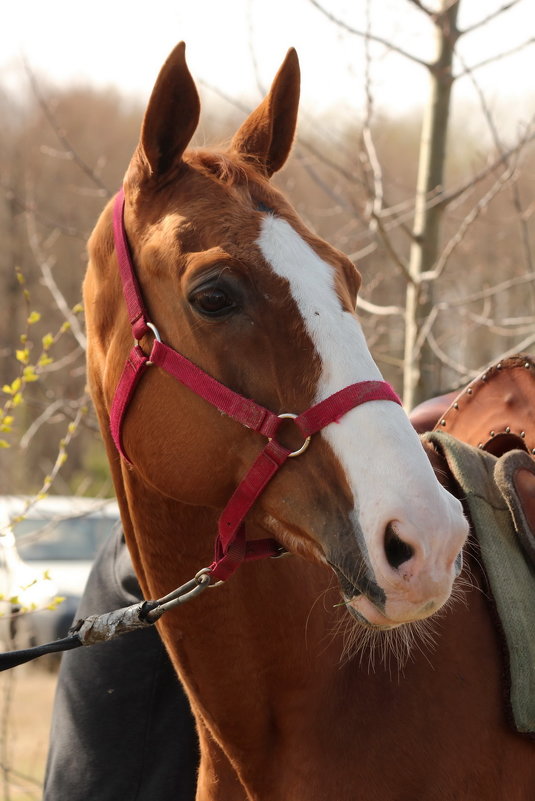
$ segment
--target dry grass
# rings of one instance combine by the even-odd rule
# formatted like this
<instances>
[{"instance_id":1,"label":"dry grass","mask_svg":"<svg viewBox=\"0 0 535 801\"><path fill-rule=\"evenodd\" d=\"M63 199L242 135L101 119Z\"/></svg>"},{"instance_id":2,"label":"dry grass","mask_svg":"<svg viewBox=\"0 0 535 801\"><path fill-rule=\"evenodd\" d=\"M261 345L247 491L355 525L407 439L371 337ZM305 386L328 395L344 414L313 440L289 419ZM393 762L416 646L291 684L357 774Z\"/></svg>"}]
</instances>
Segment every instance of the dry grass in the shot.
<instances>
[{"instance_id":1,"label":"dry grass","mask_svg":"<svg viewBox=\"0 0 535 801\"><path fill-rule=\"evenodd\" d=\"M1 772L0 777L0 801L39 801L42 797L42 784L44 775L52 705L57 675L46 671L43 667L34 665L26 665L0 674L0 718L1 722L0 745Z\"/></svg>"}]
</instances>

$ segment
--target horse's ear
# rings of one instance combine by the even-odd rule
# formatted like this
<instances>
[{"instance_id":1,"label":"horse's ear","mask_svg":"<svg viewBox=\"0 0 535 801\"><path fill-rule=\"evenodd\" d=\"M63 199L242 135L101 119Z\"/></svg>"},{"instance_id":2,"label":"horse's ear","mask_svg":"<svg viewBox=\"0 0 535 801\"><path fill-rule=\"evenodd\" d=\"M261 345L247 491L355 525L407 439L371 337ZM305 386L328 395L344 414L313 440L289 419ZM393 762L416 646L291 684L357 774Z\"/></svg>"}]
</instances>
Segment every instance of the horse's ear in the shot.
<instances>
[{"instance_id":1,"label":"horse's ear","mask_svg":"<svg viewBox=\"0 0 535 801\"><path fill-rule=\"evenodd\" d=\"M200 101L195 85L185 60L185 45L182 41L174 49L161 69L150 98L142 125L140 139L129 168L126 183L139 183L148 178L158 180L179 162L194 133L198 123L200 111Z\"/></svg>"},{"instance_id":2,"label":"horse's ear","mask_svg":"<svg viewBox=\"0 0 535 801\"><path fill-rule=\"evenodd\" d=\"M300 87L300 69L296 51L292 48L288 52L286 57L274 80L269 93L263 101L238 130L231 143L231 149L249 157L269 177L283 166L289 154L295 133Z\"/></svg>"}]
</instances>

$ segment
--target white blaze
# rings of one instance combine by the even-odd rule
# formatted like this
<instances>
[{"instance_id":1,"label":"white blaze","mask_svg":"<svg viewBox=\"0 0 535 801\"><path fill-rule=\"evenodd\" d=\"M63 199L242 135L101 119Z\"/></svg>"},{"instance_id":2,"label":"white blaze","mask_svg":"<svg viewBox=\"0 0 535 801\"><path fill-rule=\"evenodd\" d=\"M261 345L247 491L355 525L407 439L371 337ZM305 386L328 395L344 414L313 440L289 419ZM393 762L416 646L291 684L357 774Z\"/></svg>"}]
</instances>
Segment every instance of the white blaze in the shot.
<instances>
[{"instance_id":1,"label":"white blaze","mask_svg":"<svg viewBox=\"0 0 535 801\"><path fill-rule=\"evenodd\" d=\"M335 288L333 267L322 260L285 220L270 215L265 217L258 243L264 257L277 274L289 282L292 295L298 307L307 331L321 359L322 371L317 401L352 383L364 380L381 380L381 375L369 352L359 323L355 315L344 310Z\"/></svg>"},{"instance_id":2,"label":"white blaze","mask_svg":"<svg viewBox=\"0 0 535 801\"><path fill-rule=\"evenodd\" d=\"M420 442L401 407L390 401L373 401L351 410L339 422L328 425L322 432L343 467L354 498L354 505L373 563L382 555L384 529L389 521L403 521L403 528L411 536L424 534L424 552L426 535L436 536L437 528L445 528L459 512L459 504L440 487L433 474ZM353 313L344 310L335 288L334 268L321 259L285 220L266 214L257 244L266 260L277 274L287 280L307 331L321 360L321 372L315 401L319 401L350 384L366 380L381 380L381 375L368 349L360 324Z\"/></svg>"}]
</instances>

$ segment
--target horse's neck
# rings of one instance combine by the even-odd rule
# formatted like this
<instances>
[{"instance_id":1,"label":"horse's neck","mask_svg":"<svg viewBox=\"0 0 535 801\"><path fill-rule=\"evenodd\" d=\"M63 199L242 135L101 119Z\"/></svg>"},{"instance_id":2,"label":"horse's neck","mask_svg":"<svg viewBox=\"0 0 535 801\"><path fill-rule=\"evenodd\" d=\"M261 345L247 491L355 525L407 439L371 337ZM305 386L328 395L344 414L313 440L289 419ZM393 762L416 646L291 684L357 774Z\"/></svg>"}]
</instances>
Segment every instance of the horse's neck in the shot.
<instances>
[{"instance_id":1,"label":"horse's neck","mask_svg":"<svg viewBox=\"0 0 535 801\"><path fill-rule=\"evenodd\" d=\"M376 673L363 669L356 660L340 665L340 637L335 633L338 611L344 627L350 622L344 610L332 609L339 596L328 569L292 557L243 565L225 585L213 589L162 617L159 627L172 659L187 690L198 722L202 751L198 798L222 801L277 801L281 798L350 798L363 786L363 799L374 795L379 775L390 796L412 798L419 781L424 783L423 797L444 800L453 796L456 778L444 783L446 755L458 752L460 718L463 722L463 747L459 752L462 775L469 775L478 757L481 728L493 733L496 752L512 760L515 745L503 719L501 678L503 664L484 593L475 589L438 622L435 650L416 647L401 676L394 670L392 676L378 665ZM117 494L125 510L125 529L145 594L158 597L187 580L211 560L217 514L173 503L136 484L135 475L125 471L126 496L119 485ZM418 750L428 755L417 763L385 759L383 754L398 753L400 740L411 730ZM478 797L496 797L485 787ZM478 568L474 561L472 582L477 583ZM485 682L481 681L482 664L485 668ZM317 764L328 766L318 774Z\"/></svg>"},{"instance_id":2,"label":"horse's neck","mask_svg":"<svg viewBox=\"0 0 535 801\"><path fill-rule=\"evenodd\" d=\"M236 750L260 747L280 709L281 721L284 717L283 706L311 689L305 685L313 676L307 669L311 660L315 663L314 682L322 682L323 661L328 661L334 672L339 668L340 648L331 635L340 612L332 606L339 598L330 570L293 557L244 564L224 585L209 589L200 597L165 615L159 625L164 641L179 674L189 693L194 710L202 719L216 739L227 744L231 735L224 727L231 721L240 720L242 725L232 733ZM198 509L173 502L136 485L135 475L128 478L128 514L125 518L125 532L144 594L148 597L159 597L193 577L198 570L211 562L218 515L211 509Z\"/></svg>"}]
</instances>

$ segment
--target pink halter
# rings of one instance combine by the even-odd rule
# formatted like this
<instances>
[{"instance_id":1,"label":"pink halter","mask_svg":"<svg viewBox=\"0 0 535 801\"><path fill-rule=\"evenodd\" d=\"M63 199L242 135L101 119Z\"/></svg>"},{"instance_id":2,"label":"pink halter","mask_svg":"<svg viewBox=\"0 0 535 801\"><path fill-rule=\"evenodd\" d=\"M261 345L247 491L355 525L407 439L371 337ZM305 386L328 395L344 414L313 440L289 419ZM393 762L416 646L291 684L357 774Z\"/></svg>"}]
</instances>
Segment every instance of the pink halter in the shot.
<instances>
[{"instance_id":1,"label":"pink halter","mask_svg":"<svg viewBox=\"0 0 535 801\"><path fill-rule=\"evenodd\" d=\"M227 580L243 561L281 555L285 551L275 539L246 541L244 518L269 481L288 458L296 456L305 451L312 435L339 419L354 407L375 400L388 400L400 404L400 400L391 386L384 381L365 381L353 384L337 392L298 415L288 414L278 415L223 385L175 350L161 342L156 328L149 320L131 256L124 225L124 193L121 188L115 199L113 221L115 245L127 308L135 343L127 359L114 396L110 417L111 433L116 446L123 457L128 460L122 441L122 423L139 381L149 365L156 365L220 411L249 428L268 438L267 443L232 495L219 519L214 560L209 570L215 580ZM293 453L277 441L275 436L283 419L291 417L305 439L302 447ZM139 340L150 331L155 335L150 354L146 356L139 344Z\"/></svg>"}]
</instances>

